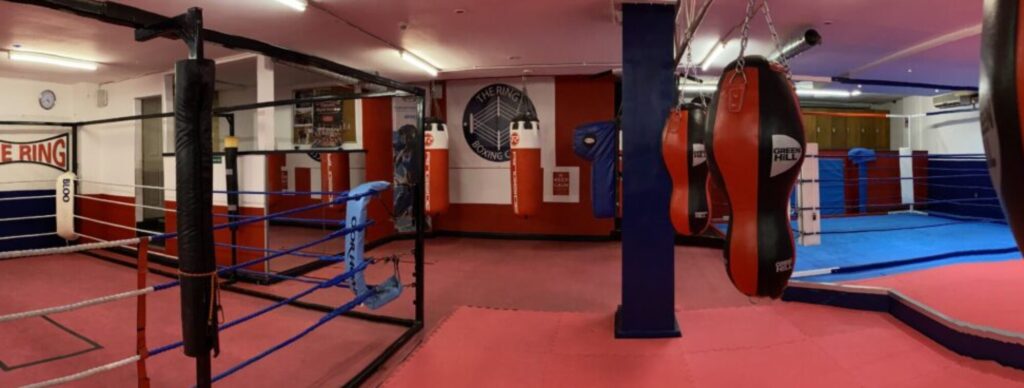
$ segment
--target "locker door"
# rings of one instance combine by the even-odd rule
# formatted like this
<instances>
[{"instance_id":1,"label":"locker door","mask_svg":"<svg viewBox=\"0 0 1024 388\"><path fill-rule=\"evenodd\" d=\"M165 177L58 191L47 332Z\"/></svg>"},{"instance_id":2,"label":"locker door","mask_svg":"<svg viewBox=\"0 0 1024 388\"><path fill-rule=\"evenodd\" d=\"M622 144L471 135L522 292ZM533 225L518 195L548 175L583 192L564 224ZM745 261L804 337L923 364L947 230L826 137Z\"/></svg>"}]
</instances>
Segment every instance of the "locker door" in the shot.
<instances>
[{"instance_id":1,"label":"locker door","mask_svg":"<svg viewBox=\"0 0 1024 388\"><path fill-rule=\"evenodd\" d=\"M862 147L862 143L864 123L864 119L859 117L850 117L846 118L847 126L847 140L846 144L848 148Z\"/></svg>"},{"instance_id":2,"label":"locker door","mask_svg":"<svg viewBox=\"0 0 1024 388\"><path fill-rule=\"evenodd\" d=\"M812 143L817 142L817 135L816 120L818 116L814 115L804 114L802 118L805 134L805 139L807 143Z\"/></svg>"},{"instance_id":3,"label":"locker door","mask_svg":"<svg viewBox=\"0 0 1024 388\"><path fill-rule=\"evenodd\" d=\"M844 149L848 148L847 143L847 133L848 119L844 117L831 117L831 149Z\"/></svg>"},{"instance_id":4,"label":"locker door","mask_svg":"<svg viewBox=\"0 0 1024 388\"><path fill-rule=\"evenodd\" d=\"M817 116L815 119L815 124L816 140L818 141L820 150L825 150L832 149L832 117L828 116Z\"/></svg>"}]
</instances>

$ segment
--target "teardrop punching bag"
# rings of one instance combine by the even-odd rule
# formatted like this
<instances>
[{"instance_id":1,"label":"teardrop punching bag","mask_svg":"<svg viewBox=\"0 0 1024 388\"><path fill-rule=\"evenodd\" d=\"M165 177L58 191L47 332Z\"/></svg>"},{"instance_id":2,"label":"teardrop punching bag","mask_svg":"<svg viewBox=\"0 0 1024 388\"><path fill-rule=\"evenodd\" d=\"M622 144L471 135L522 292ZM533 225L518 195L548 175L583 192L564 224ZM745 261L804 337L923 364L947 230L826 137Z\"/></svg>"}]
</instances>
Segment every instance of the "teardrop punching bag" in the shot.
<instances>
[{"instance_id":1,"label":"teardrop punching bag","mask_svg":"<svg viewBox=\"0 0 1024 388\"><path fill-rule=\"evenodd\" d=\"M982 39L980 94L980 114L983 142L988 161L988 166L992 182L1000 198L1004 213L1016 239L1018 246L1024 246L1024 132L1024 110L1020 109L1024 88L1024 26L1020 25L1024 17L1024 9L1018 0L985 0Z\"/></svg>"},{"instance_id":2,"label":"teardrop punching bag","mask_svg":"<svg viewBox=\"0 0 1024 388\"><path fill-rule=\"evenodd\" d=\"M543 194L543 174L541 163L539 129L539 123L538 119L527 113L516 117L510 122L511 176L511 185L513 210L517 216L528 217L538 214Z\"/></svg>"},{"instance_id":3,"label":"teardrop punching bag","mask_svg":"<svg viewBox=\"0 0 1024 388\"><path fill-rule=\"evenodd\" d=\"M701 235L708 228L710 219L707 190L708 172L704 142L706 116L705 105L692 103L671 111L663 132L662 153L665 162L673 183L673 187L670 205L670 219L677 233L687 236Z\"/></svg>"},{"instance_id":4,"label":"teardrop punching bag","mask_svg":"<svg viewBox=\"0 0 1024 388\"><path fill-rule=\"evenodd\" d=\"M424 121L425 167L425 212L430 215L437 215L446 212L449 206L449 141L446 123L434 118L428 118Z\"/></svg>"},{"instance_id":5,"label":"teardrop punching bag","mask_svg":"<svg viewBox=\"0 0 1024 388\"><path fill-rule=\"evenodd\" d=\"M759 56L747 56L741 72L737 72L737 62L731 63L723 72L708 116L707 153L712 176L723 190L732 210L724 250L727 271L731 280L738 290L749 296L780 297L787 283L795 265L795 245L786 206L802 164L805 144L804 131L796 94L782 67Z\"/></svg>"}]
</instances>

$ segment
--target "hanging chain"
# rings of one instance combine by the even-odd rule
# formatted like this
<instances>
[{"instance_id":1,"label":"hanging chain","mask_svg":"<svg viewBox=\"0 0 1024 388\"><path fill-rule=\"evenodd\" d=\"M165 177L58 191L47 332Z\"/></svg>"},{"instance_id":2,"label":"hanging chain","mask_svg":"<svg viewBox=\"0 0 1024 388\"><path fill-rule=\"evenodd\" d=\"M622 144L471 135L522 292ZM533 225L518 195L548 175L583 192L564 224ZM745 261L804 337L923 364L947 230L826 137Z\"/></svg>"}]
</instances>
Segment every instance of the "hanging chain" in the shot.
<instances>
[{"instance_id":1,"label":"hanging chain","mask_svg":"<svg viewBox=\"0 0 1024 388\"><path fill-rule=\"evenodd\" d=\"M522 100L526 99L526 75L522 75L522 93L519 94L519 103L515 105L515 116L518 116L522 114Z\"/></svg>"},{"instance_id":2,"label":"hanging chain","mask_svg":"<svg viewBox=\"0 0 1024 388\"><path fill-rule=\"evenodd\" d=\"M786 57L783 52L783 46L778 34L770 12L767 0L763 0L763 8L762 10L772 38L774 42L776 51L779 53L779 61L785 71L788 80L792 82L792 74Z\"/></svg>"},{"instance_id":3,"label":"hanging chain","mask_svg":"<svg viewBox=\"0 0 1024 388\"><path fill-rule=\"evenodd\" d=\"M745 54L749 39L750 31L750 22L755 11L755 6L756 0L748 0L747 6L741 32L741 44L739 56L735 70L734 76L739 75L743 77L744 83L746 83L746 75L744 71L745 63Z\"/></svg>"}]
</instances>

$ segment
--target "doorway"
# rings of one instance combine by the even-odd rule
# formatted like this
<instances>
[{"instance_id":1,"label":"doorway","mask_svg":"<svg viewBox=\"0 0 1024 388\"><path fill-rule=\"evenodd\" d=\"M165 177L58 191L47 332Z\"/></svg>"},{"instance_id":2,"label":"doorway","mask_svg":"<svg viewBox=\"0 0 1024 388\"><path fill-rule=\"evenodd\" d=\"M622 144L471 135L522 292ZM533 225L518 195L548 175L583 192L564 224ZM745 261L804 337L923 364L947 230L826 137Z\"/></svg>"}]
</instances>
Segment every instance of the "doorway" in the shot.
<instances>
[{"instance_id":1,"label":"doorway","mask_svg":"<svg viewBox=\"0 0 1024 388\"><path fill-rule=\"evenodd\" d=\"M164 187L163 164L163 119L157 118L143 120L141 133L142 151L142 169L140 185L160 187ZM142 204L147 207L142 207L142 218L138 225L139 229L161 232L165 230L165 213L161 209L165 207L163 190L141 189ZM158 96L141 99L141 114L146 115L162 113L162 98Z\"/></svg>"}]
</instances>

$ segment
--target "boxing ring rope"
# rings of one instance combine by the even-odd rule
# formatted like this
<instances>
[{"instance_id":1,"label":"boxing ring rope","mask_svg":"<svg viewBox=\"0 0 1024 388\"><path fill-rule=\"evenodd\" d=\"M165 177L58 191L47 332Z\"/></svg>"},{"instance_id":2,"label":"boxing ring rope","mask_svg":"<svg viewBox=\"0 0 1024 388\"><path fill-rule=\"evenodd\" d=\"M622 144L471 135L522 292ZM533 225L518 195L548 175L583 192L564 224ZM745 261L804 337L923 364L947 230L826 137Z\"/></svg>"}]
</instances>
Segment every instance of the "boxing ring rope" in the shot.
<instances>
[{"instance_id":1,"label":"boxing ring rope","mask_svg":"<svg viewBox=\"0 0 1024 388\"><path fill-rule=\"evenodd\" d=\"M143 358L139 355L135 355L130 357L73 374L41 382L23 386L22 388L41 388L70 383L76 381L104 372L112 370L138 362Z\"/></svg>"},{"instance_id":2,"label":"boxing ring rope","mask_svg":"<svg viewBox=\"0 0 1024 388\"><path fill-rule=\"evenodd\" d=\"M1006 224L1001 205L993 187L983 185L989 178L988 170L983 164L988 160L984 154L942 154L912 153L904 149L900 154L878 153L858 162L854 155L807 155L808 160L828 160L839 164L832 168L832 174L838 173L844 178L828 178L816 176L806 180L803 176L798 180L797 193L806 185L813 185L816 191L827 186L844 197L842 202L817 203L813 206L804 206L798 195L796 205L790 205L799 222L792 231L801 238L809 236L844 235L951 227L967 224ZM802 278L821 275L846 274L897 267L959 257L1011 254L1018 251L1016 246L998 246L993 239L988 246L983 245L970 250L956 249L938 253L912 249L913 254L898 259L899 253L877 256L881 261L853 261L844 265L796 271L792 278ZM821 228L820 219L866 216L902 215L915 215L928 218L898 220L896 225L884 225L887 219L879 218L883 225L873 225L862 223L842 224L832 223L828 229ZM815 215L819 226L808 226L804 219L808 214ZM902 161L899 165L888 167L892 160ZM833 214L821 214L830 209ZM852 171L855 177L848 177ZM845 229L838 225L848 225Z\"/></svg>"},{"instance_id":3,"label":"boxing ring rope","mask_svg":"<svg viewBox=\"0 0 1024 388\"><path fill-rule=\"evenodd\" d=\"M148 378L145 373L145 359L181 346L181 342L150 350L145 347L145 295L173 288L180 285L180 279L170 281L147 287L145 283L148 264L146 257L153 252L148 251L149 242L176 238L178 233L161 233L126 226L89 217L73 215L75 219L127 230L152 234L151 236L105 241L93 236L78 234L80 236L97 242L50 248L0 252L0 260L82 252L117 247L134 248L138 254L138 289L112 294L68 304L3 315L0 315L0 322L5 322L67 312L131 298L137 298L137 324L138 334L136 355L77 373L29 385L33 387L44 387L72 382L137 362L140 386L148 386ZM318 239L285 250L269 251L270 255L229 266L219 266L214 275L218 276L295 253L351 233L362 231L375 223L371 220L360 224L345 226ZM221 330L233 327L297 300L319 289L331 287L344 287L342 283L360 273L377 261L367 260L363 264L329 280L315 282L315 286L299 294L223 325ZM362 193L336 192L330 194L336 196L333 201L306 206L263 216L256 216L213 226L214 230L229 228L270 220L276 217L338 204L365 197L378 195L380 191L370 190ZM348 306L344 311L349 311L371 297L373 293L365 293L343 307ZM340 256L320 256L320 260L341 261ZM289 279L313 284L313 280L289 277ZM246 365L237 366L236 371L256 361L251 359ZM130 203L111 201L117 204L135 206Z\"/></svg>"}]
</instances>

